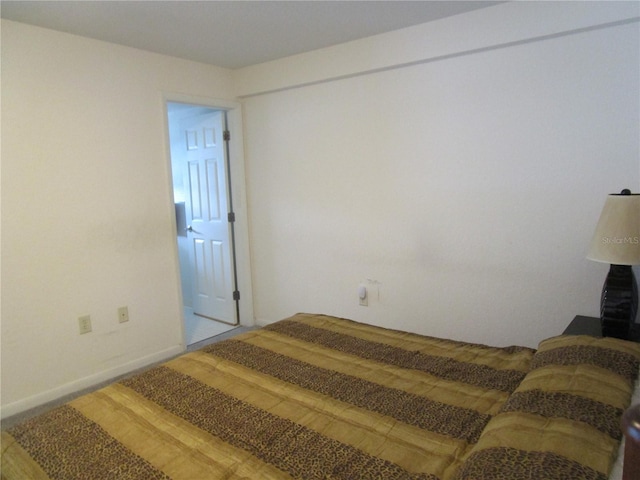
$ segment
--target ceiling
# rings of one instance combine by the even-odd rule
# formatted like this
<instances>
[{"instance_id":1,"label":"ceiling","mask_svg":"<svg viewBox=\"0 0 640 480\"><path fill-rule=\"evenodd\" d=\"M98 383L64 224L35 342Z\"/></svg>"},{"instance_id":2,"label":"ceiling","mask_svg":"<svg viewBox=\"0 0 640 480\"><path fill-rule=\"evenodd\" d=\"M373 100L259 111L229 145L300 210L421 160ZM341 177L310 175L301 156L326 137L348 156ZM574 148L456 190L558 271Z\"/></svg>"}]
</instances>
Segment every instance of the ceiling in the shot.
<instances>
[{"instance_id":1,"label":"ceiling","mask_svg":"<svg viewBox=\"0 0 640 480\"><path fill-rule=\"evenodd\" d=\"M3 18L168 55L233 69L239 68L423 23L501 3L497 1L460 0L440 1L369 1L365 0L351 1L159 1L4 1L0 1L0 13Z\"/></svg>"}]
</instances>

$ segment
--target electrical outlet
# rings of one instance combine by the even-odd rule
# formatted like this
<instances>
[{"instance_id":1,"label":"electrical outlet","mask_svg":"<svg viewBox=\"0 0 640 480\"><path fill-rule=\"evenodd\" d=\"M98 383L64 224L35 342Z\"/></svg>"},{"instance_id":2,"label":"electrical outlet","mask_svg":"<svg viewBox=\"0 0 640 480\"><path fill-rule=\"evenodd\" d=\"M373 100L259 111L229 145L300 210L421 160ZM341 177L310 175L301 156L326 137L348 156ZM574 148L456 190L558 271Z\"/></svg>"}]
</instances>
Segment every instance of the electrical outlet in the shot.
<instances>
[{"instance_id":1,"label":"electrical outlet","mask_svg":"<svg viewBox=\"0 0 640 480\"><path fill-rule=\"evenodd\" d=\"M364 285L360 285L358 288L359 305L362 306L368 306L368 296L367 287Z\"/></svg>"},{"instance_id":2,"label":"electrical outlet","mask_svg":"<svg viewBox=\"0 0 640 480\"><path fill-rule=\"evenodd\" d=\"M84 334L88 333L92 331L91 320L90 315L85 315L78 318L79 328L79 332L80 334Z\"/></svg>"},{"instance_id":3,"label":"electrical outlet","mask_svg":"<svg viewBox=\"0 0 640 480\"><path fill-rule=\"evenodd\" d=\"M124 323L129 321L128 306L118 307L118 318L120 323Z\"/></svg>"}]
</instances>

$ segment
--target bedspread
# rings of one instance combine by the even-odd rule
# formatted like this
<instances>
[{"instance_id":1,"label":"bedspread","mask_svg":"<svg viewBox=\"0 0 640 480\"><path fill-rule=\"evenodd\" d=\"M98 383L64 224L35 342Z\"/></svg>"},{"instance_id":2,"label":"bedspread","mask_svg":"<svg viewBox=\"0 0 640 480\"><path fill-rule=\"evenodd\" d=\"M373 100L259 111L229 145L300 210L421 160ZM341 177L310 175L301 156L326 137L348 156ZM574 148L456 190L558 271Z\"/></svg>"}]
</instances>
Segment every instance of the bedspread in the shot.
<instances>
[{"instance_id":1,"label":"bedspread","mask_svg":"<svg viewBox=\"0 0 640 480\"><path fill-rule=\"evenodd\" d=\"M271 479L451 479L470 456L486 462L496 442L495 436L484 441L483 431L509 412L525 411L517 421L527 418L526 406L538 384L521 387L529 378L532 362L540 362L535 350L523 347L497 348L389 330L324 315L299 315L203 348L86 395L2 433L2 478L11 479ZM623 354L637 363L640 350L631 348ZM622 408L627 394L621 391L615 408Z\"/></svg>"}]
</instances>

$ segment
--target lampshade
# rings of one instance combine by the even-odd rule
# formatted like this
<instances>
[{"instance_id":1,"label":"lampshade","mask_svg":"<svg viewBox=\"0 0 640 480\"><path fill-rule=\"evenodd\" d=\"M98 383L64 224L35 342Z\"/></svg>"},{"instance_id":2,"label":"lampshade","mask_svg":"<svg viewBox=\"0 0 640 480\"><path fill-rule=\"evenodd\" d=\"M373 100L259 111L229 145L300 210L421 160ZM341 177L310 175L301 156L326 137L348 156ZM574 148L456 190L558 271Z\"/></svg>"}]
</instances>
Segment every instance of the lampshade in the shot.
<instances>
[{"instance_id":1,"label":"lampshade","mask_svg":"<svg viewBox=\"0 0 640 480\"><path fill-rule=\"evenodd\" d=\"M595 231L587 258L595 261L618 265L640 265L640 194L631 194L623 191L623 193L608 195Z\"/></svg>"}]
</instances>

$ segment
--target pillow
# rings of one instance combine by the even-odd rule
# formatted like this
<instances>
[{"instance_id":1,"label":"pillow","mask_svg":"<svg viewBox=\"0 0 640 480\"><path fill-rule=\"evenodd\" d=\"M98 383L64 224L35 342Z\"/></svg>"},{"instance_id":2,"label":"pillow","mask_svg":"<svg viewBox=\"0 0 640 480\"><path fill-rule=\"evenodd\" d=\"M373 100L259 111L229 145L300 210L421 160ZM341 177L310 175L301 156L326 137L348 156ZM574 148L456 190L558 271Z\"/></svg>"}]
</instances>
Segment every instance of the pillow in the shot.
<instances>
[{"instance_id":1,"label":"pillow","mask_svg":"<svg viewBox=\"0 0 640 480\"><path fill-rule=\"evenodd\" d=\"M615 459L622 436L620 421L623 412L629 405L640 362L640 344L608 337L600 338L585 336L560 336L544 340L533 357L530 370L516 390L512 393L496 416L491 419L455 476L455 480L467 480L570 479L591 479L606 480Z\"/></svg>"}]
</instances>

